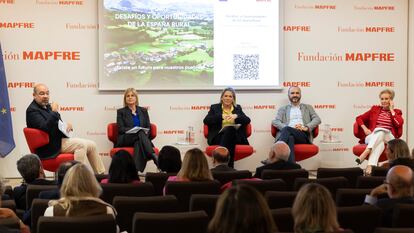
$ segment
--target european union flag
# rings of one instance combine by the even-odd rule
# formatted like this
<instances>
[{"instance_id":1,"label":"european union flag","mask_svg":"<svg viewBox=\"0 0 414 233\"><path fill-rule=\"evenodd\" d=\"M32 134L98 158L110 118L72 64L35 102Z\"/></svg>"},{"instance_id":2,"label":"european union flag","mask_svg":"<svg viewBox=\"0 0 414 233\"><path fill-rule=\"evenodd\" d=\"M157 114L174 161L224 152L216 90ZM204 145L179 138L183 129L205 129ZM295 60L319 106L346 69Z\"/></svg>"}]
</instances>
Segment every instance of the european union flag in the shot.
<instances>
[{"instance_id":1,"label":"european union flag","mask_svg":"<svg viewBox=\"0 0 414 233\"><path fill-rule=\"evenodd\" d=\"M0 43L0 157L4 157L10 153L15 147L15 144L13 136L12 120L10 110L9 98L8 94L7 83L5 73L3 57L1 46Z\"/></svg>"}]
</instances>

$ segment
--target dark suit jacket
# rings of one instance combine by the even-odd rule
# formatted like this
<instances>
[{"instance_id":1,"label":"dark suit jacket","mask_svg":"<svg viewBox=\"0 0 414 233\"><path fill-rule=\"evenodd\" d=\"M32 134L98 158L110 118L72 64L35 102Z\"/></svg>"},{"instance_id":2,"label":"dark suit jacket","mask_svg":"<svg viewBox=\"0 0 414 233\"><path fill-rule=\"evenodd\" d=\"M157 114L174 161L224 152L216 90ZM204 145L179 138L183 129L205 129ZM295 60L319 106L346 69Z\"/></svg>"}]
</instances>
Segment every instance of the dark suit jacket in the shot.
<instances>
[{"instance_id":1,"label":"dark suit jacket","mask_svg":"<svg viewBox=\"0 0 414 233\"><path fill-rule=\"evenodd\" d=\"M21 209L25 210L26 208L26 196L27 184L23 184L19 186L16 186L13 191L13 195L16 205L16 209ZM30 183L32 185L54 185L57 183L54 181L42 179L37 179Z\"/></svg>"},{"instance_id":2,"label":"dark suit jacket","mask_svg":"<svg viewBox=\"0 0 414 233\"><path fill-rule=\"evenodd\" d=\"M220 103L211 105L210 109L207 115L203 120L204 124L208 125L209 130L208 133L208 143L209 145L213 144L213 138L218 134L222 127L222 120L223 122L222 113L222 104ZM250 118L245 115L240 105L234 106L233 114L237 114L239 116L235 120L235 124L240 124L242 125L237 131L238 136L241 140L240 144L244 144L249 145L247 138L245 131L246 131L246 125L250 123Z\"/></svg>"},{"instance_id":3,"label":"dark suit jacket","mask_svg":"<svg viewBox=\"0 0 414 233\"><path fill-rule=\"evenodd\" d=\"M393 199L387 198L378 199L376 206L383 210L382 218L382 226L386 227L390 227L392 226L393 212L397 204L414 204L414 198L410 197L404 197L402 198Z\"/></svg>"},{"instance_id":4,"label":"dark suit jacket","mask_svg":"<svg viewBox=\"0 0 414 233\"><path fill-rule=\"evenodd\" d=\"M377 124L377 121L381 110L381 106L376 105L371 107L371 109L363 114L356 117L356 121L360 128L363 124L372 131L376 128ZM393 127L391 131L395 138L399 138L402 136L403 130L403 125L404 121L402 117L402 112L398 109L394 109L395 113L395 116L391 116L392 123ZM365 143L365 134L362 134L359 143Z\"/></svg>"},{"instance_id":5,"label":"dark suit jacket","mask_svg":"<svg viewBox=\"0 0 414 233\"><path fill-rule=\"evenodd\" d=\"M286 161L280 160L274 163L264 165L260 167L257 167L256 170L254 177L257 178L261 178L261 174L263 171L264 170L284 170L297 169L301 169L301 167L299 164L293 163Z\"/></svg>"},{"instance_id":6,"label":"dark suit jacket","mask_svg":"<svg viewBox=\"0 0 414 233\"><path fill-rule=\"evenodd\" d=\"M58 121L60 118L60 114L52 111L50 105L47 106L47 109L44 109L33 100L26 110L26 121L27 127L31 128L35 128L46 132L49 136L49 144L48 144L37 149L35 152L41 159L53 158L57 156L60 152L61 148L61 139L66 137L58 128Z\"/></svg>"},{"instance_id":7,"label":"dark suit jacket","mask_svg":"<svg viewBox=\"0 0 414 233\"><path fill-rule=\"evenodd\" d=\"M117 115L118 137L117 144L116 146L120 147L124 145L125 143L125 132L129 130L134 127L134 124L131 111L127 106L125 107L117 110ZM150 121L147 109L137 106L137 112L140 122L140 127L147 128L151 129L150 125ZM151 132L149 132L147 137L150 137Z\"/></svg>"},{"instance_id":8,"label":"dark suit jacket","mask_svg":"<svg viewBox=\"0 0 414 233\"><path fill-rule=\"evenodd\" d=\"M218 165L215 167L209 170L214 171L236 171L236 169L230 167L226 164L222 164Z\"/></svg>"}]
</instances>

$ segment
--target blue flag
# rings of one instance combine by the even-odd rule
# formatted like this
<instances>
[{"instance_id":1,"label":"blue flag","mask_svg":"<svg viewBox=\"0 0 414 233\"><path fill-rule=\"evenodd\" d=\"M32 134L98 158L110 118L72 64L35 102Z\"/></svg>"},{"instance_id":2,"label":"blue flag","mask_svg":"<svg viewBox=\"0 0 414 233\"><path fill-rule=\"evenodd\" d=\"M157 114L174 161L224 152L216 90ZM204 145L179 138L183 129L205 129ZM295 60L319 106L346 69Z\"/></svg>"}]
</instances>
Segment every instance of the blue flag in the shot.
<instances>
[{"instance_id":1,"label":"blue flag","mask_svg":"<svg viewBox=\"0 0 414 233\"><path fill-rule=\"evenodd\" d=\"M1 43L0 46L0 157L4 157L10 153L15 147L15 144L13 136L12 120L10 110L9 98L8 94L7 83L5 73L4 65L3 56L1 48Z\"/></svg>"}]
</instances>

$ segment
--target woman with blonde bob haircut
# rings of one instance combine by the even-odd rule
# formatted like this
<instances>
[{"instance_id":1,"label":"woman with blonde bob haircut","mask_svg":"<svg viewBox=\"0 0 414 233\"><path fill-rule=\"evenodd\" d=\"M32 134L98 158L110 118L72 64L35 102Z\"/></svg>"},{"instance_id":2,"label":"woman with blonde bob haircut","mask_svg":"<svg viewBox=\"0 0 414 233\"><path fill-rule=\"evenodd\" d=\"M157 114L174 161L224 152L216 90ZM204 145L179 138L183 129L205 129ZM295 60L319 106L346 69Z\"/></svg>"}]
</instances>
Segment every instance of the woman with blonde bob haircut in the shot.
<instances>
[{"instance_id":1,"label":"woman with blonde bob haircut","mask_svg":"<svg viewBox=\"0 0 414 233\"><path fill-rule=\"evenodd\" d=\"M217 202L215 213L208 227L208 233L272 233L277 232L277 228L275 224L266 201L260 193L253 188L245 185L238 185L226 190L220 197Z\"/></svg>"},{"instance_id":2,"label":"woman with blonde bob haircut","mask_svg":"<svg viewBox=\"0 0 414 233\"><path fill-rule=\"evenodd\" d=\"M58 200L49 201L49 206L46 210L44 216L87 216L109 214L115 216L116 213L113 207L99 198L100 194L102 193L102 189L95 177L86 165L82 164L77 164L70 168L64 178L60 191L61 198Z\"/></svg>"},{"instance_id":3,"label":"woman with blonde bob haircut","mask_svg":"<svg viewBox=\"0 0 414 233\"><path fill-rule=\"evenodd\" d=\"M298 192L292 208L292 213L294 220L294 232L297 233L330 232L343 231L337 220L337 213L335 204L329 191L322 185L315 183L311 183L303 186Z\"/></svg>"},{"instance_id":4,"label":"woman with blonde bob haircut","mask_svg":"<svg viewBox=\"0 0 414 233\"><path fill-rule=\"evenodd\" d=\"M136 169L142 172L145 170L147 161L152 159L157 166L158 166L157 158L153 149L153 145L150 139L151 131L151 124L147 109L139 106L138 96L137 91L133 88L129 88L125 90L123 99L124 107L117 110L117 119L118 135L116 147L134 147L134 160ZM126 133L135 127L139 127L148 129L148 131L140 130L134 133Z\"/></svg>"}]
</instances>

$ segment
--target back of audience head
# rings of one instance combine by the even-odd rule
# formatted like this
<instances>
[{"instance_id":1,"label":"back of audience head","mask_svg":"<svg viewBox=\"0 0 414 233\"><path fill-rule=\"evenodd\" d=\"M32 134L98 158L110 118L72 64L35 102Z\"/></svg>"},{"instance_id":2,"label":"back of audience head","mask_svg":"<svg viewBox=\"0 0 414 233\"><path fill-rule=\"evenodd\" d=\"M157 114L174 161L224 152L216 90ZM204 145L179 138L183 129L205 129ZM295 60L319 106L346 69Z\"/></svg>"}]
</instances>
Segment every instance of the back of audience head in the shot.
<instances>
[{"instance_id":1,"label":"back of audience head","mask_svg":"<svg viewBox=\"0 0 414 233\"><path fill-rule=\"evenodd\" d=\"M220 164L228 164L229 158L229 152L227 148L219 146L220 147L217 147L213 150L212 155L213 160L213 164L217 165Z\"/></svg>"},{"instance_id":2,"label":"back of audience head","mask_svg":"<svg viewBox=\"0 0 414 233\"><path fill-rule=\"evenodd\" d=\"M298 192L292 208L292 214L294 218L294 233L315 232L333 232L340 229L337 219L336 207L330 192L323 186L316 183L310 183L303 186Z\"/></svg>"},{"instance_id":3,"label":"back of audience head","mask_svg":"<svg viewBox=\"0 0 414 233\"><path fill-rule=\"evenodd\" d=\"M400 158L412 158L410 154L409 148L407 144L404 140L400 139L393 139L389 141L388 140L387 145L386 153L388 160L390 160L391 161Z\"/></svg>"},{"instance_id":4,"label":"back of audience head","mask_svg":"<svg viewBox=\"0 0 414 233\"><path fill-rule=\"evenodd\" d=\"M39 178L45 178L43 168L41 164L41 162L38 156L34 154L27 154L20 158L17 162L17 169L22 177L26 183L30 183Z\"/></svg>"},{"instance_id":5,"label":"back of audience head","mask_svg":"<svg viewBox=\"0 0 414 233\"><path fill-rule=\"evenodd\" d=\"M201 181L212 180L212 176L208 166L208 163L203 151L197 148L194 148L187 151L184 157L183 163L181 168L177 175L178 177L190 180L191 181Z\"/></svg>"},{"instance_id":6,"label":"back of audience head","mask_svg":"<svg viewBox=\"0 0 414 233\"><path fill-rule=\"evenodd\" d=\"M389 184L387 188L387 193L390 198L411 197L413 196L413 188L414 180L413 173L412 169L406 166L402 165L397 165L391 168L390 168L387 174L386 179L386 184Z\"/></svg>"},{"instance_id":7,"label":"back of audience head","mask_svg":"<svg viewBox=\"0 0 414 233\"><path fill-rule=\"evenodd\" d=\"M220 197L217 202L215 214L208 227L208 233L272 233L277 231L277 228L274 222L268 206L262 195L252 187L244 185L237 185L225 191Z\"/></svg>"},{"instance_id":8,"label":"back of audience head","mask_svg":"<svg viewBox=\"0 0 414 233\"><path fill-rule=\"evenodd\" d=\"M290 151L289 147L285 142L281 141L277 141L277 142L273 144L269 153L269 157L268 159L271 163L282 160L283 161L288 161L288 159L290 155Z\"/></svg>"},{"instance_id":9,"label":"back of audience head","mask_svg":"<svg viewBox=\"0 0 414 233\"><path fill-rule=\"evenodd\" d=\"M67 172L65 176L62 184L60 190L60 194L61 198L67 198L72 200L76 200L83 197L94 197L96 198L100 196L102 189L91 170L85 165L81 163L78 163L70 168Z\"/></svg>"},{"instance_id":10,"label":"back of audience head","mask_svg":"<svg viewBox=\"0 0 414 233\"><path fill-rule=\"evenodd\" d=\"M161 171L169 173L177 173L181 168L182 164L180 151L175 147L173 146L168 145L166 146L165 146L159 151L158 160L159 167Z\"/></svg>"},{"instance_id":11,"label":"back of audience head","mask_svg":"<svg viewBox=\"0 0 414 233\"><path fill-rule=\"evenodd\" d=\"M109 172L109 183L130 183L134 181L139 180L138 174L132 157L128 152L124 150L120 150L113 155L111 163L109 169L108 174Z\"/></svg>"},{"instance_id":12,"label":"back of audience head","mask_svg":"<svg viewBox=\"0 0 414 233\"><path fill-rule=\"evenodd\" d=\"M60 164L58 169L57 172L57 182L58 186L61 186L63 182L65 176L68 170L73 166L79 163L79 161L74 160L70 161L64 162Z\"/></svg>"}]
</instances>

